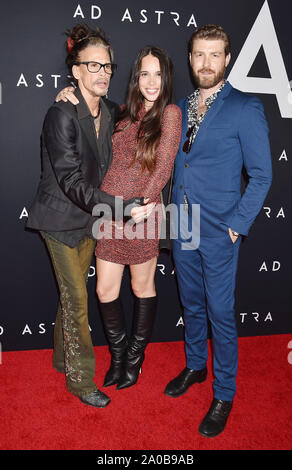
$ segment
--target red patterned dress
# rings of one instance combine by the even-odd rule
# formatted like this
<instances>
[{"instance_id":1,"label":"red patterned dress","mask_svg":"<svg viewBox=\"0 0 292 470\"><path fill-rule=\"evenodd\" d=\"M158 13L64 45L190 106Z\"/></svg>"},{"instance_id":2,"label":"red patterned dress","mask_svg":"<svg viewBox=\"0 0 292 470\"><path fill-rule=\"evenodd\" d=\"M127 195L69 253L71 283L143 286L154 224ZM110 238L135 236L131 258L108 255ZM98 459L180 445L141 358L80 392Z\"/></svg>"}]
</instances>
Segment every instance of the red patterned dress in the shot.
<instances>
[{"instance_id":1,"label":"red patterned dress","mask_svg":"<svg viewBox=\"0 0 292 470\"><path fill-rule=\"evenodd\" d=\"M160 200L160 193L169 180L174 160L178 150L181 137L181 111L179 107L173 104L166 107L162 119L162 129L160 141L156 154L156 166L151 174L147 168L142 172L141 165L142 158L138 158L132 165L137 149L137 138L139 126L146 112L144 105L140 110L137 121L128 125L123 120L117 127L126 130L113 134L113 160L100 188L104 191L115 196L122 196L125 200L135 197L141 197L150 198L150 202L158 203L158 209L154 210L148 219L135 225L128 223L115 223L108 222L108 227L104 227L97 242L95 254L97 258L120 264L138 264L146 262L159 254L159 240L161 213Z\"/></svg>"}]
</instances>

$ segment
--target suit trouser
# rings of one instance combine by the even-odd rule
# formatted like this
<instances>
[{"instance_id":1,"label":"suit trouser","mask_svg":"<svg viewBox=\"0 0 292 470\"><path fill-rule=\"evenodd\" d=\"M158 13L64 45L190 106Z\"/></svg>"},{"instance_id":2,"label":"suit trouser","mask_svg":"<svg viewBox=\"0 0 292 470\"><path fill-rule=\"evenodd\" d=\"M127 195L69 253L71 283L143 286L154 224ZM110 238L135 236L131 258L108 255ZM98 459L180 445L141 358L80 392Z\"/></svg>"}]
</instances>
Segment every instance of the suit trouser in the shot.
<instances>
[{"instance_id":1,"label":"suit trouser","mask_svg":"<svg viewBox=\"0 0 292 470\"><path fill-rule=\"evenodd\" d=\"M215 378L213 388L215 398L226 401L232 401L236 390L236 377L238 358L238 345L237 332L234 308L234 291L240 239L233 244L227 231L226 235L214 238L201 238L199 248L195 250L181 250L182 243L179 239L173 241L173 252L181 300L184 308L185 338L185 348L188 368L198 370L202 369L206 366L208 355L207 339L208 335L207 315L210 321L213 347L213 365Z\"/></svg>"},{"instance_id":2,"label":"suit trouser","mask_svg":"<svg viewBox=\"0 0 292 470\"><path fill-rule=\"evenodd\" d=\"M59 288L60 296L54 331L54 342L53 365L55 369L66 374L66 386L69 392L75 395L80 396L93 392L97 388L93 380L95 373L95 357L88 322L88 312L87 277L95 245L95 241L87 237L82 240L76 247L72 248L56 240L49 235L44 233L44 238L50 254Z\"/></svg>"}]
</instances>

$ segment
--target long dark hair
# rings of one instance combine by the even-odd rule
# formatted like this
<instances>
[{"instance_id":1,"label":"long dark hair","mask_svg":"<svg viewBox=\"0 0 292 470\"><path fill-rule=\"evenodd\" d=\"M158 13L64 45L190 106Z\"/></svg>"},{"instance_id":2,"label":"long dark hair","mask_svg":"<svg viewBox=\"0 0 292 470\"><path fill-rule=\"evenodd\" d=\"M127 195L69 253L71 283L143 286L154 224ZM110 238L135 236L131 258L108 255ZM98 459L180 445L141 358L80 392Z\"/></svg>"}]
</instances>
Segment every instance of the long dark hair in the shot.
<instances>
[{"instance_id":1,"label":"long dark hair","mask_svg":"<svg viewBox=\"0 0 292 470\"><path fill-rule=\"evenodd\" d=\"M142 59L150 54L157 58L160 64L161 78L161 88L159 96L151 108L145 115L141 122L138 133L138 145L136 155L132 165L141 154L142 156L142 171L146 168L151 172L153 171L156 163L156 151L160 141L162 117L166 106L172 102L173 84L173 65L171 60L167 53L159 47L151 46L145 46L139 53L133 65L124 108L117 123L116 130L119 131L126 129L127 125L123 128L118 124L123 120L130 122L134 122L138 120L138 114L143 103L143 96L139 89L139 78Z\"/></svg>"},{"instance_id":2,"label":"long dark hair","mask_svg":"<svg viewBox=\"0 0 292 470\"><path fill-rule=\"evenodd\" d=\"M71 30L67 30L66 35L67 33L68 38L66 42L66 48L67 52L66 63L71 75L73 65L79 60L79 56L80 52L89 46L97 46L104 47L108 52L110 56L111 63L113 63L113 50L103 31L99 27L95 30L90 28L87 24L81 23L74 26ZM75 84L77 84L77 80L73 77L72 77Z\"/></svg>"}]
</instances>

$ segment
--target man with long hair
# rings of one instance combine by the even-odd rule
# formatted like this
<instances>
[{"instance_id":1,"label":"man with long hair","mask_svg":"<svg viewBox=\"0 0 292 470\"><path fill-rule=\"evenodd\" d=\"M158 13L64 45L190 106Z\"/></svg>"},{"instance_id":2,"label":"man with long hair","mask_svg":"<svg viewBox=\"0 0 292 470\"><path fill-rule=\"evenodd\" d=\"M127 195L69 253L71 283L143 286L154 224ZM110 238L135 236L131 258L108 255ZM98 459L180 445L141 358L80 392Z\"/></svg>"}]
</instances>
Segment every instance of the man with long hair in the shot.
<instances>
[{"instance_id":1,"label":"man with long hair","mask_svg":"<svg viewBox=\"0 0 292 470\"><path fill-rule=\"evenodd\" d=\"M77 86L76 95L80 103L76 106L68 102L56 103L49 109L44 122L42 137L42 173L36 196L29 212L27 227L41 231L49 252L60 292L60 298L54 330L54 344L53 365L56 370L65 374L67 390L78 397L85 404L97 407L106 407L111 399L97 388L93 380L95 373L95 357L88 322L87 290L86 285L88 273L96 241L91 236L91 210L98 204L105 204L115 211L115 197L100 190L100 184L112 161L112 133L115 120L119 110L119 106L105 98L114 68L112 49L101 30L93 30L84 24L78 24L69 33L67 43L67 64ZM133 202L143 202L133 198L123 202L124 207Z\"/></svg>"}]
</instances>

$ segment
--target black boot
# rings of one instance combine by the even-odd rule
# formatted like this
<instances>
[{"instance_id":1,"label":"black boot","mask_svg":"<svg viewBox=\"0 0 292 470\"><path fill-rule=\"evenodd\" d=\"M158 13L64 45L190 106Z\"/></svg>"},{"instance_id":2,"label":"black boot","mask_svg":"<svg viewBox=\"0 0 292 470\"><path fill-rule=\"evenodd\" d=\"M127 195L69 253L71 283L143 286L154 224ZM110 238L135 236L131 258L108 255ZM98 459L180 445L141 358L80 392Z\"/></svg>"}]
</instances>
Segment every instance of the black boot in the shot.
<instances>
[{"instance_id":1,"label":"black boot","mask_svg":"<svg viewBox=\"0 0 292 470\"><path fill-rule=\"evenodd\" d=\"M157 304L157 296L154 297L142 298L135 297L133 322L132 335L128 346L126 362L121 378L118 382L117 389L121 389L132 386L137 382L140 369L145 357L145 349L151 338L152 330L155 319Z\"/></svg>"},{"instance_id":2,"label":"black boot","mask_svg":"<svg viewBox=\"0 0 292 470\"><path fill-rule=\"evenodd\" d=\"M109 344L109 348L111 355L111 365L106 374L103 386L106 387L116 384L120 378L124 363L127 347L127 338L123 315L122 312L120 298L113 301L105 303L100 302L99 305L105 332Z\"/></svg>"}]
</instances>

